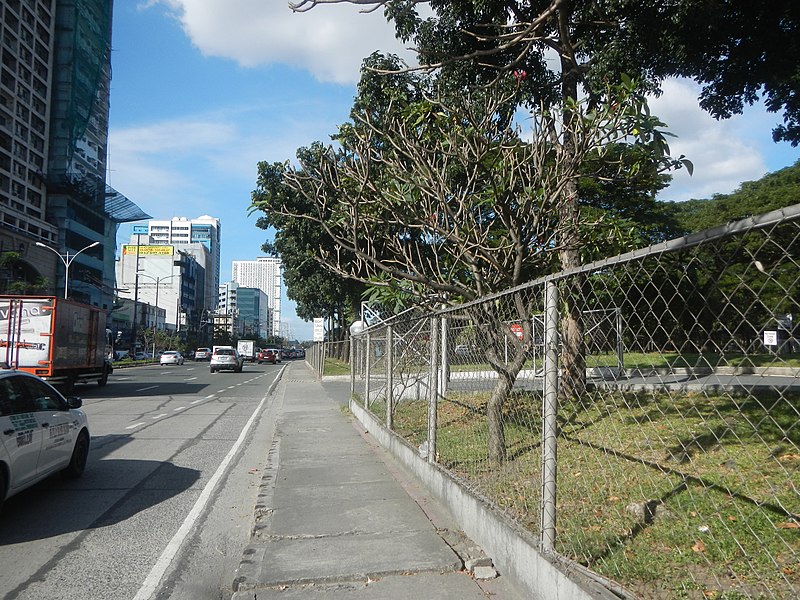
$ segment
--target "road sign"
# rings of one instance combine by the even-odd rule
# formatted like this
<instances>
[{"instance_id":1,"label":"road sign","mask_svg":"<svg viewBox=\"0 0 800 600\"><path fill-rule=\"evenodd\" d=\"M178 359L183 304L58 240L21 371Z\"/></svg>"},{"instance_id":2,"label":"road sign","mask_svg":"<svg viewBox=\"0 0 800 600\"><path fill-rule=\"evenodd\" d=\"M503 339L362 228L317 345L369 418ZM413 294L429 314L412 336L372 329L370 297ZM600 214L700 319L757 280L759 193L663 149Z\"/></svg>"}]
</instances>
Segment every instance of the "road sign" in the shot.
<instances>
[{"instance_id":1,"label":"road sign","mask_svg":"<svg viewBox=\"0 0 800 600\"><path fill-rule=\"evenodd\" d=\"M324 342L324 318L314 318L313 323L313 342Z\"/></svg>"},{"instance_id":2,"label":"road sign","mask_svg":"<svg viewBox=\"0 0 800 600\"><path fill-rule=\"evenodd\" d=\"M510 327L511 331L517 336L520 341L524 341L524 333L522 325L518 323L513 323Z\"/></svg>"}]
</instances>

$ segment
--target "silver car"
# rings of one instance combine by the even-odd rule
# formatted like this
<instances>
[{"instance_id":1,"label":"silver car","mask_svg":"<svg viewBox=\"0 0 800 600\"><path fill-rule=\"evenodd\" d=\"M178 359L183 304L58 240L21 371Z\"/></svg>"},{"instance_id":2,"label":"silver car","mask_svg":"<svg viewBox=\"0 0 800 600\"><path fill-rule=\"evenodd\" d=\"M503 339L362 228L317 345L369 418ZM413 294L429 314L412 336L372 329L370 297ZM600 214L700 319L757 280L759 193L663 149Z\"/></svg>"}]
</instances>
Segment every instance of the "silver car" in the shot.
<instances>
[{"instance_id":1,"label":"silver car","mask_svg":"<svg viewBox=\"0 0 800 600\"><path fill-rule=\"evenodd\" d=\"M231 370L235 372L242 372L243 368L244 359L235 348L228 346L222 346L214 348L210 363L210 372L214 373L221 370Z\"/></svg>"}]
</instances>

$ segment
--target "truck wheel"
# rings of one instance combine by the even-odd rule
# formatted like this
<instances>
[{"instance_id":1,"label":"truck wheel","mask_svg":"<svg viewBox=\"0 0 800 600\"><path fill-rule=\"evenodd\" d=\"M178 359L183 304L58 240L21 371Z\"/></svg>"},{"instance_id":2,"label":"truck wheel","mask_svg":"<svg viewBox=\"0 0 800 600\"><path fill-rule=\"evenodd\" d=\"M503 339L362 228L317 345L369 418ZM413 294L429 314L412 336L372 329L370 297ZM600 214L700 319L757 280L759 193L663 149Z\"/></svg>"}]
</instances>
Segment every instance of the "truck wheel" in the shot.
<instances>
[{"instance_id":1,"label":"truck wheel","mask_svg":"<svg viewBox=\"0 0 800 600\"><path fill-rule=\"evenodd\" d=\"M69 375L61 385L61 389L62 393L66 396L70 395L74 392L75 384L75 376Z\"/></svg>"},{"instance_id":2,"label":"truck wheel","mask_svg":"<svg viewBox=\"0 0 800 600\"><path fill-rule=\"evenodd\" d=\"M104 368L103 374L101 376L97 381L99 387L103 387L103 386L107 385L108 382L109 372L107 368Z\"/></svg>"},{"instance_id":3,"label":"truck wheel","mask_svg":"<svg viewBox=\"0 0 800 600\"><path fill-rule=\"evenodd\" d=\"M69 479L74 479L80 477L84 472L88 458L89 446L89 437L85 429L79 435L74 447L71 459L69 464L62 472L63 477Z\"/></svg>"}]
</instances>

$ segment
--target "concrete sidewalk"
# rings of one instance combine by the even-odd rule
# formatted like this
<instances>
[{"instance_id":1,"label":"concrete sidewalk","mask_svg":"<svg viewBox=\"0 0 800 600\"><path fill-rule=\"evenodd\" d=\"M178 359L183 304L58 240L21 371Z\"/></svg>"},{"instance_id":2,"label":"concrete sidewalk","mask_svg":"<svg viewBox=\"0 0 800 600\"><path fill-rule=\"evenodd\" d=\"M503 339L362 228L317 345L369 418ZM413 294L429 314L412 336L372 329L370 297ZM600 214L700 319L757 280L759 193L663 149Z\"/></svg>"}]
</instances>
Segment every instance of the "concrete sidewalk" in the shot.
<instances>
[{"instance_id":1,"label":"concrete sidewalk","mask_svg":"<svg viewBox=\"0 0 800 600\"><path fill-rule=\"evenodd\" d=\"M304 362L289 363L273 393L277 417L275 433L261 487L252 540L245 553L234 588L233 600L280 598L286 600L315 597L357 599L478 599L515 600L519 597L504 578L478 580L464 569L464 563L475 568L475 575L491 575L493 571L480 550L460 533L443 507L434 501L403 468L362 430L360 424L345 411L350 389L346 382L319 383Z\"/></svg>"}]
</instances>

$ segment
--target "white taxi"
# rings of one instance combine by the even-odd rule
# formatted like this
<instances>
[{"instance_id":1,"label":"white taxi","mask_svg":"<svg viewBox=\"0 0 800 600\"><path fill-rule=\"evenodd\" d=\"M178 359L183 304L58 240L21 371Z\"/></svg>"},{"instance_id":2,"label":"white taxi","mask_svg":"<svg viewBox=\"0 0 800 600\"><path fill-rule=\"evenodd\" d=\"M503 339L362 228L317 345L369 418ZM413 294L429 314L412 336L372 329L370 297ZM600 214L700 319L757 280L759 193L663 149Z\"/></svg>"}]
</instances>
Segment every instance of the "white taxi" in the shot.
<instances>
[{"instance_id":1,"label":"white taxi","mask_svg":"<svg viewBox=\"0 0 800 600\"><path fill-rule=\"evenodd\" d=\"M22 371L0 370L0 505L7 498L31 486L58 471L66 478L77 478L83 474L87 462L90 440L87 417L81 409L82 399L75 397L66 399L52 386L35 376Z\"/></svg>"}]
</instances>

